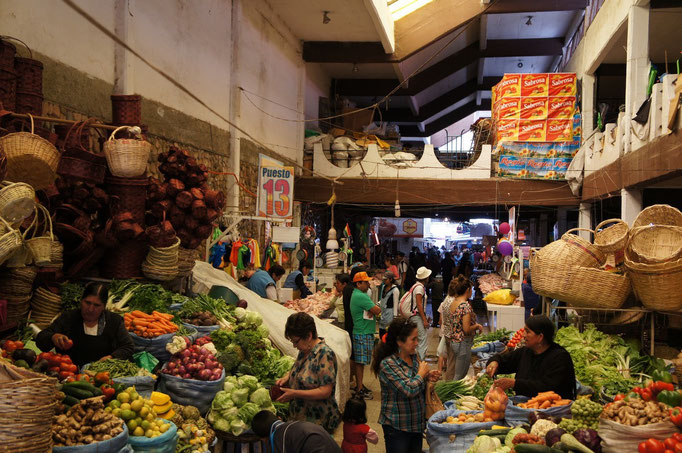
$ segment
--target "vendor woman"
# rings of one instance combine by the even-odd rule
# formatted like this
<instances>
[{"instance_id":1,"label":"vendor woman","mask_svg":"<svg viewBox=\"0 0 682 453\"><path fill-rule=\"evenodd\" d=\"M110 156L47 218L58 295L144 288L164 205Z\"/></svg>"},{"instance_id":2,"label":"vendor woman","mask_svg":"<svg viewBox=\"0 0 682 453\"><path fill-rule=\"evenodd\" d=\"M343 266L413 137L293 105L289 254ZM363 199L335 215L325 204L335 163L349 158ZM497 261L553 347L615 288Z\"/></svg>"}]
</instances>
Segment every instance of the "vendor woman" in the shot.
<instances>
[{"instance_id":1,"label":"vendor woman","mask_svg":"<svg viewBox=\"0 0 682 453\"><path fill-rule=\"evenodd\" d=\"M44 351L48 351L55 347L57 352L69 355L74 363L79 366L95 361L111 358L124 359L131 359L134 351L134 345L132 339L125 328L123 319L121 316L105 310L105 305L108 298L108 292L105 286L99 283L90 283L85 288L82 298L80 308L62 313L50 326L40 332L37 337L36 342L39 348Z\"/></svg>"},{"instance_id":2,"label":"vendor woman","mask_svg":"<svg viewBox=\"0 0 682 453\"><path fill-rule=\"evenodd\" d=\"M518 394L531 398L542 392L553 391L565 399L575 399L576 382L574 368L570 354L561 346L554 342L555 327L551 320L543 314L527 318L525 326L526 346L514 351L493 356L487 363L486 373L493 378L496 374L507 374L516 373L515 378L498 378L494 384L505 390L511 388Z\"/></svg>"}]
</instances>

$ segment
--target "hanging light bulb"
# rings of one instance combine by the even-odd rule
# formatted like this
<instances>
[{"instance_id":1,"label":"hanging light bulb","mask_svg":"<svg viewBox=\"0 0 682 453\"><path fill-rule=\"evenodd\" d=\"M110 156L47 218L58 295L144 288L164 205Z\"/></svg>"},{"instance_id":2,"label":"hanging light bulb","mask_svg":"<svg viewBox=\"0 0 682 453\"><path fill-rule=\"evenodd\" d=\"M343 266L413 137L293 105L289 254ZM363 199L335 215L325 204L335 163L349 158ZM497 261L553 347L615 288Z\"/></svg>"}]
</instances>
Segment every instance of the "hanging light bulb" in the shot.
<instances>
[{"instance_id":1,"label":"hanging light bulb","mask_svg":"<svg viewBox=\"0 0 682 453\"><path fill-rule=\"evenodd\" d=\"M400 217L401 215L401 211L400 204L398 199L396 199L395 204L395 217Z\"/></svg>"}]
</instances>

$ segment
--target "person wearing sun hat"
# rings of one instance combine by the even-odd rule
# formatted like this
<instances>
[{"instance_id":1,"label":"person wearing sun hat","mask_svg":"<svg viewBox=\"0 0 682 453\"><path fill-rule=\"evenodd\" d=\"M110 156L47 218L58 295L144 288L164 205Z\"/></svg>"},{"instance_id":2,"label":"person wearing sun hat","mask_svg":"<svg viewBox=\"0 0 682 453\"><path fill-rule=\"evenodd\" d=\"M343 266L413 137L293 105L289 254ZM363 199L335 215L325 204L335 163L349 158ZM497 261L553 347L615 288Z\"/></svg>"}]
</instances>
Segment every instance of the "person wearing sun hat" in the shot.
<instances>
[{"instance_id":1,"label":"person wearing sun hat","mask_svg":"<svg viewBox=\"0 0 682 453\"><path fill-rule=\"evenodd\" d=\"M367 293L371 279L366 272L357 272L352 279L355 285L351 298L350 307L350 311L353 321L353 335L352 340L355 365L356 386L355 393L356 395L365 399L372 399L372 395L371 391L363 386L364 367L371 363L372 356L374 345L374 338L376 330L376 322L375 317L381 313L380 307L374 304Z\"/></svg>"},{"instance_id":2,"label":"person wearing sun hat","mask_svg":"<svg viewBox=\"0 0 682 453\"><path fill-rule=\"evenodd\" d=\"M427 332L426 330L429 325L425 310L427 300L426 289L426 285L430 276L433 271L423 266L417 270L416 277L417 282L410 289L412 300L412 306L414 309L409 319L417 326L418 332L418 342L417 352L420 360L424 360L426 355L427 345Z\"/></svg>"}]
</instances>

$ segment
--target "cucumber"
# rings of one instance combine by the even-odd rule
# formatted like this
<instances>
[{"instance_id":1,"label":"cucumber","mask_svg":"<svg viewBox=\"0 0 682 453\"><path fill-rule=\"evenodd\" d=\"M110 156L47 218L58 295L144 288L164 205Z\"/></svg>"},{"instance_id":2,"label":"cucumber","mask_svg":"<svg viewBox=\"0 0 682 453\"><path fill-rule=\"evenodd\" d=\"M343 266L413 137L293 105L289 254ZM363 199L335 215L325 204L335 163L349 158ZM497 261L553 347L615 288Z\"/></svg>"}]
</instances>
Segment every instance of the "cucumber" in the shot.
<instances>
[{"instance_id":1,"label":"cucumber","mask_svg":"<svg viewBox=\"0 0 682 453\"><path fill-rule=\"evenodd\" d=\"M93 397L94 396L93 392L88 391L83 389L71 386L64 385L62 388L62 392L63 392L67 395L69 395L81 400Z\"/></svg>"},{"instance_id":2,"label":"cucumber","mask_svg":"<svg viewBox=\"0 0 682 453\"><path fill-rule=\"evenodd\" d=\"M478 436L482 436L485 435L490 436L505 435L513 428L502 428L500 429L481 430L478 434Z\"/></svg>"},{"instance_id":3,"label":"cucumber","mask_svg":"<svg viewBox=\"0 0 682 453\"><path fill-rule=\"evenodd\" d=\"M93 392L92 392L94 396L101 396L102 394L102 392L100 388L95 387Z\"/></svg>"},{"instance_id":4,"label":"cucumber","mask_svg":"<svg viewBox=\"0 0 682 453\"><path fill-rule=\"evenodd\" d=\"M514 445L514 450L518 453L551 453L551 448L545 445L529 444L520 444L522 443Z\"/></svg>"},{"instance_id":5,"label":"cucumber","mask_svg":"<svg viewBox=\"0 0 682 453\"><path fill-rule=\"evenodd\" d=\"M556 442L552 447L552 449L557 450L563 452L567 452L565 453L571 452L571 449L567 445L562 442Z\"/></svg>"},{"instance_id":6,"label":"cucumber","mask_svg":"<svg viewBox=\"0 0 682 453\"><path fill-rule=\"evenodd\" d=\"M68 406L72 406L80 403L80 400L70 395L66 395L63 399L63 403Z\"/></svg>"},{"instance_id":7,"label":"cucumber","mask_svg":"<svg viewBox=\"0 0 682 453\"><path fill-rule=\"evenodd\" d=\"M88 391L94 394L97 388L91 384L87 382L83 381L72 381L74 382L69 382L62 385L65 387L69 387L76 388Z\"/></svg>"}]
</instances>

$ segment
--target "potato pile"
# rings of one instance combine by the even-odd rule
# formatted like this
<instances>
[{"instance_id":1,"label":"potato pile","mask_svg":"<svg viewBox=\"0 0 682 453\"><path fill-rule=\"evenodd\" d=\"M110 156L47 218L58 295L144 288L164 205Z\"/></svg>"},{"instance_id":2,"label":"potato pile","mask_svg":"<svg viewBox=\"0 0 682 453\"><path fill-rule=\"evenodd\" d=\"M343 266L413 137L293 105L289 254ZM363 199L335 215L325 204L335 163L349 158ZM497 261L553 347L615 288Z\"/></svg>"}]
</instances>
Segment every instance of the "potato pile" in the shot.
<instances>
[{"instance_id":1,"label":"potato pile","mask_svg":"<svg viewBox=\"0 0 682 453\"><path fill-rule=\"evenodd\" d=\"M460 413L457 417L449 416L446 419L443 423L448 424L453 424L476 423L482 423L486 420L482 411L478 413L472 414Z\"/></svg>"},{"instance_id":2,"label":"potato pile","mask_svg":"<svg viewBox=\"0 0 682 453\"><path fill-rule=\"evenodd\" d=\"M218 325L218 320L215 315L208 311L204 311L202 312L198 312L191 315L184 319L184 321L190 324L197 326L209 326Z\"/></svg>"},{"instance_id":3,"label":"potato pile","mask_svg":"<svg viewBox=\"0 0 682 453\"><path fill-rule=\"evenodd\" d=\"M206 182L208 171L205 165L197 163L195 159L190 156L189 152L172 146L167 153L158 154L159 170L164 176L164 182L151 178L147 196L147 203L153 217L158 224L164 220L169 221L180 239L182 247L195 250L213 231L212 223L220 216L225 204L225 197L222 192L210 189ZM146 222L150 225L156 222Z\"/></svg>"},{"instance_id":4,"label":"potato pile","mask_svg":"<svg viewBox=\"0 0 682 453\"><path fill-rule=\"evenodd\" d=\"M663 403L651 401L646 402L640 399L632 399L628 401L624 400L617 401L606 406L601 415L601 418L614 421L621 424L629 426L634 426L645 425L664 421L669 418L668 406Z\"/></svg>"},{"instance_id":5,"label":"potato pile","mask_svg":"<svg viewBox=\"0 0 682 453\"><path fill-rule=\"evenodd\" d=\"M115 437L124 431L122 420L105 410L102 396L83 400L69 409L66 414L58 415L52 427L52 435L54 446L74 446L109 440Z\"/></svg>"}]
</instances>

